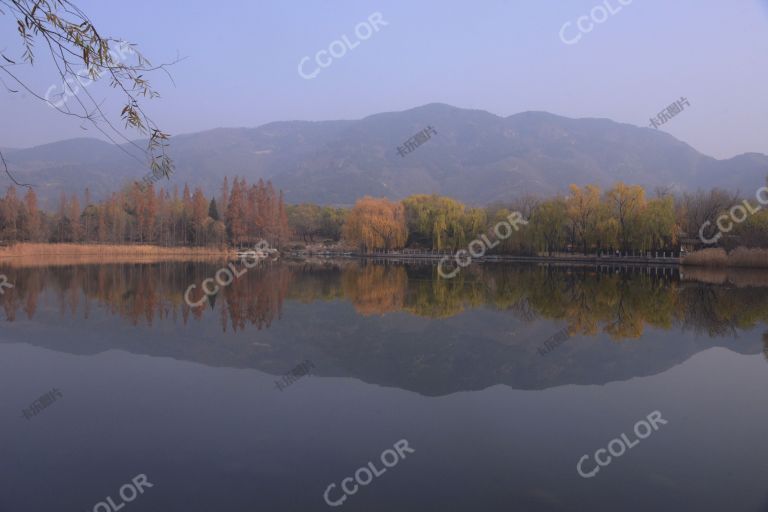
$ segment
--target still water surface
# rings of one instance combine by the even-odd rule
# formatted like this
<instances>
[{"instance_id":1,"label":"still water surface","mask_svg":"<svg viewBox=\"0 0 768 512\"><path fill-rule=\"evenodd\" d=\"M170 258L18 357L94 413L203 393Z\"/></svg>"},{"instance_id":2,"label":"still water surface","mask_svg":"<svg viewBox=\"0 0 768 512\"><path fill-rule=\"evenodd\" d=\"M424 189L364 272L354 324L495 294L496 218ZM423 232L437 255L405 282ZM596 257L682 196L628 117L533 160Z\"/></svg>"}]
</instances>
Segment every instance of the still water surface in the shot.
<instances>
[{"instance_id":1,"label":"still water surface","mask_svg":"<svg viewBox=\"0 0 768 512\"><path fill-rule=\"evenodd\" d=\"M434 267L330 261L269 263L249 271L202 308L189 309L182 298L188 286L214 274L220 263L103 264L0 268L15 286L0 296L1 512L90 511L108 496L120 507L119 488L143 473L154 486L121 509L125 512L302 511L681 511L768 511L768 362L765 357L768 310L768 273L622 271L530 266L477 265L450 282L436 278ZM340 483L383 453L403 438L414 451L334 509L324 502L323 493L334 482L333 500L341 498ZM633 426L655 410L668 422L589 478L580 477L576 464L586 454L585 472L595 468L594 453L624 432L634 439ZM28 420L22 411L53 388L62 395ZM277 383L304 361L310 361L312 374Z\"/></svg>"}]
</instances>

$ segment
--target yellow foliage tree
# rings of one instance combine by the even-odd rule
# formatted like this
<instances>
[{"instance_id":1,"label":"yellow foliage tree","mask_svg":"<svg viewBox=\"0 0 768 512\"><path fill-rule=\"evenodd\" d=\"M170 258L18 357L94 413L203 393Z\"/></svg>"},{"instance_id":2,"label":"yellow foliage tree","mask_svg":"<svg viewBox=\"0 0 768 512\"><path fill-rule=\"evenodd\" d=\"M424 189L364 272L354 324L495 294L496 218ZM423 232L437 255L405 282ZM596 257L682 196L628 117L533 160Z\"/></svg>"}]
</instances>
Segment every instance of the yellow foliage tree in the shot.
<instances>
[{"instance_id":1,"label":"yellow foliage tree","mask_svg":"<svg viewBox=\"0 0 768 512\"><path fill-rule=\"evenodd\" d=\"M582 188L574 184L569 185L570 193L567 199L567 213L573 227L575 242L581 245L584 253L588 253L588 246L597 240L597 227L598 215L600 207L600 196L601 192L599 187L594 185L588 185Z\"/></svg>"},{"instance_id":2,"label":"yellow foliage tree","mask_svg":"<svg viewBox=\"0 0 768 512\"><path fill-rule=\"evenodd\" d=\"M344 227L344 239L357 244L363 252L368 252L374 249L384 249L389 250L403 247L407 238L407 233L404 208L402 204L391 201L385 198L375 198L367 196L358 200L350 212L347 222Z\"/></svg>"},{"instance_id":3,"label":"yellow foliage tree","mask_svg":"<svg viewBox=\"0 0 768 512\"><path fill-rule=\"evenodd\" d=\"M607 191L607 198L612 210L612 214L618 223L618 237L623 250L629 249L633 240L640 237L640 214L646 207L645 189L639 185L627 185L622 182L618 182L614 187Z\"/></svg>"}]
</instances>

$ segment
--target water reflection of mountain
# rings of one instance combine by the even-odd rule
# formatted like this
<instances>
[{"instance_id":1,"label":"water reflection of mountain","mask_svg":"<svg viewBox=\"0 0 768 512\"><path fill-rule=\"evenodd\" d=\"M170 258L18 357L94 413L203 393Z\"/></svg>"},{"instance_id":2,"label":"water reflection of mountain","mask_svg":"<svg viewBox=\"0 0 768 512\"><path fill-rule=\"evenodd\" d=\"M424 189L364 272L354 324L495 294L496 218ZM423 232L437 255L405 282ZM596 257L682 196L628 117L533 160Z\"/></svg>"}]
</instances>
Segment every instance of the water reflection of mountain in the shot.
<instances>
[{"instance_id":1,"label":"water reflection of mountain","mask_svg":"<svg viewBox=\"0 0 768 512\"><path fill-rule=\"evenodd\" d=\"M601 273L590 269L525 266L476 265L452 280L436 279L432 266L377 265L350 261L319 264L272 264L253 269L219 293L209 306L191 309L184 303L183 294L190 283L199 283L216 272L218 265L211 263L169 263L0 269L16 285L0 297L8 327L18 318L37 319L39 301L56 304L59 314L79 320L68 324L66 343L47 335L29 339L30 343L76 354L90 354L113 348L156 356L167 356L214 366L253 368L281 375L306 356L315 361L317 375L352 377L368 382L437 395L504 384L520 389L538 389L567 384L599 384L662 372L709 347L722 346L744 354L758 354L764 347L758 339L768 313L768 288L749 284L768 282L766 277L685 273L657 276L645 270ZM92 329L89 320L98 313L117 323L120 316L142 330L137 334L94 342L90 336L76 336L74 331ZM539 352L546 339L563 327L571 337L545 356Z\"/></svg>"}]
</instances>

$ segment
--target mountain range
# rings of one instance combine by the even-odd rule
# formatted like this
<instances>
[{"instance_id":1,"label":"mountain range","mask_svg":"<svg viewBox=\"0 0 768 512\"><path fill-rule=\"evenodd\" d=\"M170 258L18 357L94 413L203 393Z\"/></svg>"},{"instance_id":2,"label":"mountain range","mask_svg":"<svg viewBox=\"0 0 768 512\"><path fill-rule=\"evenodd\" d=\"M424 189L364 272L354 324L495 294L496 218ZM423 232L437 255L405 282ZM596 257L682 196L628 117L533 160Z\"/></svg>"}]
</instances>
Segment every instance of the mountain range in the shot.
<instances>
[{"instance_id":1,"label":"mountain range","mask_svg":"<svg viewBox=\"0 0 768 512\"><path fill-rule=\"evenodd\" d=\"M482 110L469 110L442 104L430 104L404 111L375 114L359 120L273 122L254 128L223 128L172 137L169 152L177 167L167 187L200 186L207 194L216 194L224 176L244 176L250 183L263 177L283 190L289 203L310 202L348 206L364 194L399 199L415 193L439 193L476 205L507 200L526 194L549 195L566 192L569 183L595 183L605 188L618 181L643 185L650 190L660 185L679 191L721 187L747 193L764 184L768 168L768 156L751 152L722 160L709 157L663 131L594 118L572 119L544 112L522 112L504 118ZM138 151L129 144L118 146L93 138L79 138L23 149L4 150L9 166L20 181L34 184L42 205L53 208L61 193L81 193L87 186L97 200L131 181L140 181L149 169L125 153ZM403 157L397 148L429 126L437 133Z\"/></svg>"}]
</instances>

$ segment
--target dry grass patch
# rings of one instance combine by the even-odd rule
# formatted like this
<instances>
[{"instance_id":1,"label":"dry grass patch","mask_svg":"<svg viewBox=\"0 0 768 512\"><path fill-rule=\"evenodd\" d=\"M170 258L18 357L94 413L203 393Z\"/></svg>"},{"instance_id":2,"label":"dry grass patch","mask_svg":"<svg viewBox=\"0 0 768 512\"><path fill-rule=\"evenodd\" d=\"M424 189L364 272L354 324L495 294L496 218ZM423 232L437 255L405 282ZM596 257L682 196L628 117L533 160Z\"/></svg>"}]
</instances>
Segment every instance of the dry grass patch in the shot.
<instances>
[{"instance_id":1,"label":"dry grass patch","mask_svg":"<svg viewBox=\"0 0 768 512\"><path fill-rule=\"evenodd\" d=\"M722 267L763 268L768 268L768 249L754 249L739 247L727 253L722 249L718 248L706 249L689 254L684 257L682 261L683 265L699 266Z\"/></svg>"},{"instance_id":2,"label":"dry grass patch","mask_svg":"<svg viewBox=\"0 0 768 512\"><path fill-rule=\"evenodd\" d=\"M726 251L720 248L710 248L687 254L682 260L682 265L701 266L711 266L722 267L727 266L727 261L728 257Z\"/></svg>"},{"instance_id":3,"label":"dry grass patch","mask_svg":"<svg viewBox=\"0 0 768 512\"><path fill-rule=\"evenodd\" d=\"M235 252L226 248L206 247L165 247L146 245L65 244L23 243L0 248L0 263L18 267L78 264L123 263L166 261L217 260L235 257Z\"/></svg>"},{"instance_id":4,"label":"dry grass patch","mask_svg":"<svg viewBox=\"0 0 768 512\"><path fill-rule=\"evenodd\" d=\"M729 266L738 267L763 268L768 268L768 250L764 249L751 249L740 247L730 252L728 256L728 262Z\"/></svg>"}]
</instances>

